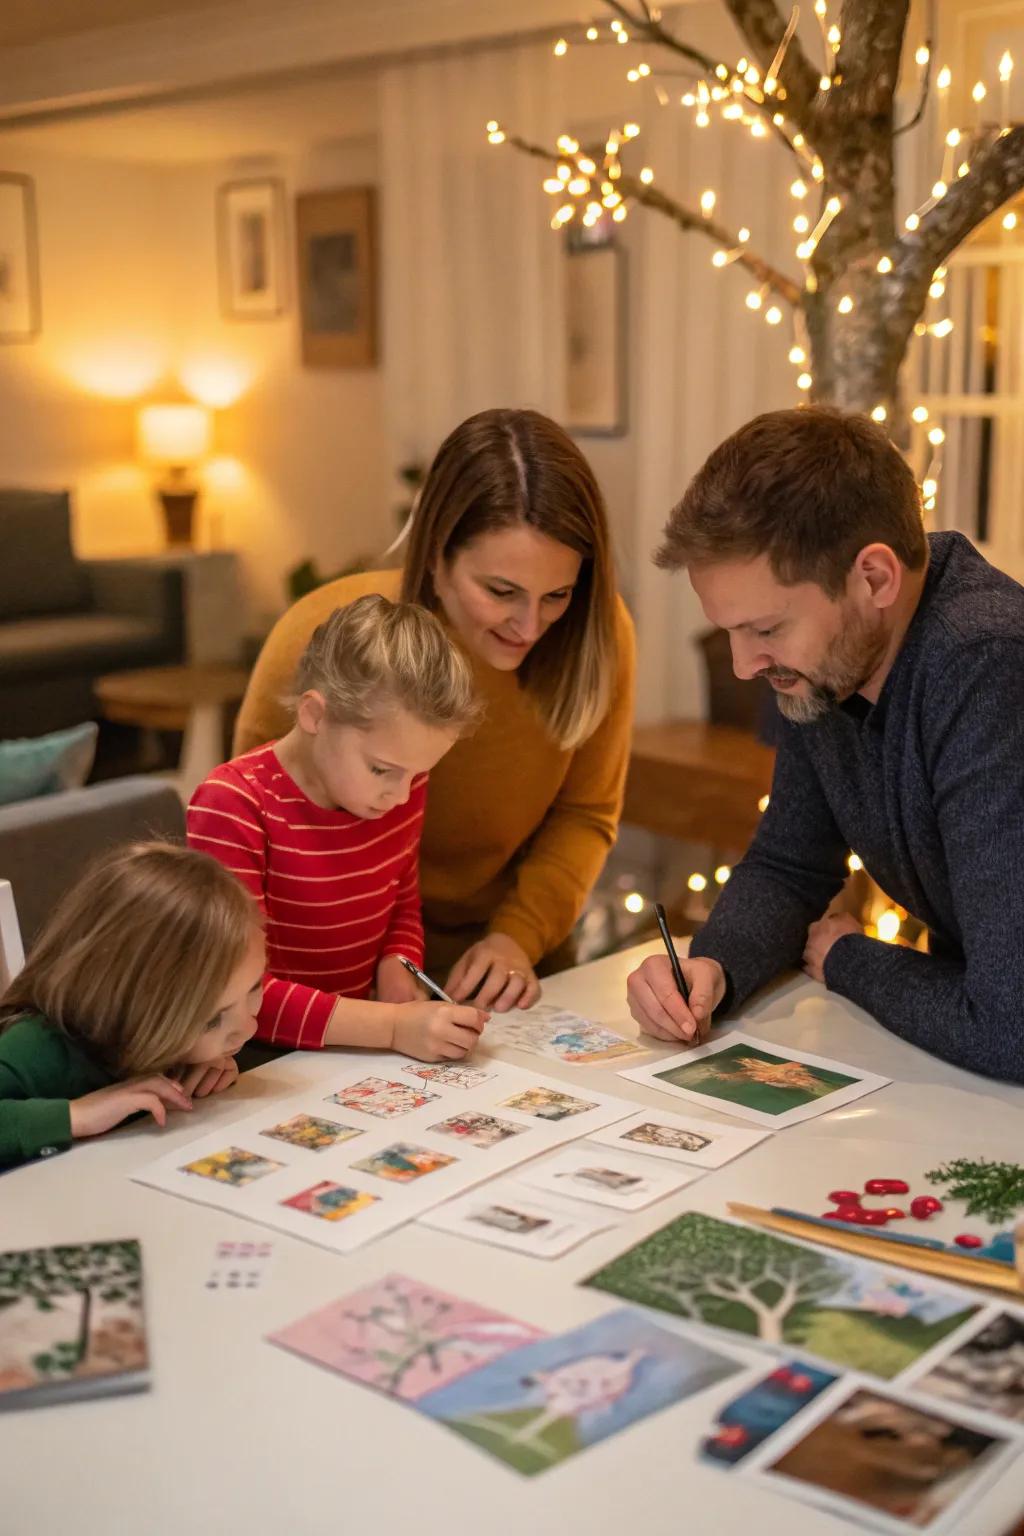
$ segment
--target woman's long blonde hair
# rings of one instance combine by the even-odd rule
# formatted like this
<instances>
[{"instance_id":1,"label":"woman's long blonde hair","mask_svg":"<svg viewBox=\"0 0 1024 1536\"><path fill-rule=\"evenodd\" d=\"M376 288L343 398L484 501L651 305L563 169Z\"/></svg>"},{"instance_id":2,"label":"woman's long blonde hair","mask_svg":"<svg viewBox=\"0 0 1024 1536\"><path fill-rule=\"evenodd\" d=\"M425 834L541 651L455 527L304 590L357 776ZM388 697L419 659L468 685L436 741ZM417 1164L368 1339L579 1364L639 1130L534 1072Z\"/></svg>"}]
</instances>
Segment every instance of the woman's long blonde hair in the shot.
<instances>
[{"instance_id":1,"label":"woman's long blonde hair","mask_svg":"<svg viewBox=\"0 0 1024 1536\"><path fill-rule=\"evenodd\" d=\"M581 555L580 575L568 608L528 653L518 673L552 739L564 749L575 748L591 734L608 711L614 679L616 590L606 509L592 469L571 438L552 420L531 410L491 409L469 418L453 431L439 449L423 485L411 527L402 588L403 599L436 610L439 606L432 575L438 556L447 560L482 534L523 523Z\"/></svg>"},{"instance_id":2,"label":"woman's long blonde hair","mask_svg":"<svg viewBox=\"0 0 1024 1536\"><path fill-rule=\"evenodd\" d=\"M230 977L243 961L259 920L257 908L235 877L208 855L176 845L153 842L124 847L95 862L60 902L30 952L27 964L0 998L0 1032L21 1016L39 1014L80 1043L92 1058L116 1079L163 1071L180 1061L214 1016Z\"/></svg>"}]
</instances>

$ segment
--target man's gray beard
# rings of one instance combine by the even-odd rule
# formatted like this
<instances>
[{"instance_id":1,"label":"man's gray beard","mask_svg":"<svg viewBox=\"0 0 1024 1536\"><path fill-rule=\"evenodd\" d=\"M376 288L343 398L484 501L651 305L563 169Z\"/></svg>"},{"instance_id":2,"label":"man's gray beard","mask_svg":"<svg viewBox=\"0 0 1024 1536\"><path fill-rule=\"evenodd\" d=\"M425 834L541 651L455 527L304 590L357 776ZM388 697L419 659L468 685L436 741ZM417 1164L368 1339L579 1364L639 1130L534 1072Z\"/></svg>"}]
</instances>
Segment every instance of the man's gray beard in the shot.
<instances>
[{"instance_id":1,"label":"man's gray beard","mask_svg":"<svg viewBox=\"0 0 1024 1536\"><path fill-rule=\"evenodd\" d=\"M815 723L837 706L838 702L837 695L831 690L805 680L810 691L806 697L797 694L791 695L779 692L776 696L779 712L790 722L802 725Z\"/></svg>"},{"instance_id":2,"label":"man's gray beard","mask_svg":"<svg viewBox=\"0 0 1024 1536\"><path fill-rule=\"evenodd\" d=\"M882 630L869 631L866 625L860 624L837 638L822 664L823 681L816 682L805 675L803 679L808 689L806 696L776 692L779 710L785 719L797 724L813 724L838 707L840 701L858 691L871 677L885 653L885 636Z\"/></svg>"}]
</instances>

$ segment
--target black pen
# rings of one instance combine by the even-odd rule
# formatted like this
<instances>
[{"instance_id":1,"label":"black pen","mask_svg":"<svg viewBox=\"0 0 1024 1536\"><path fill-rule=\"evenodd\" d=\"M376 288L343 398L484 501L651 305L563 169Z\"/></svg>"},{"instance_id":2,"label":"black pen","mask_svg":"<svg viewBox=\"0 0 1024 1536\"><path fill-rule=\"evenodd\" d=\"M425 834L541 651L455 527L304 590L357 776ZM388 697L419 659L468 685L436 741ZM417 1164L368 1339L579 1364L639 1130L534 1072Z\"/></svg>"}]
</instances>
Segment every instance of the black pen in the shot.
<instances>
[{"instance_id":1,"label":"black pen","mask_svg":"<svg viewBox=\"0 0 1024 1536\"><path fill-rule=\"evenodd\" d=\"M660 902L654 904L655 912L662 938L666 948L677 987L684 1001L689 1005L689 991L680 965L678 956L668 927L664 905Z\"/></svg>"},{"instance_id":2,"label":"black pen","mask_svg":"<svg viewBox=\"0 0 1024 1536\"><path fill-rule=\"evenodd\" d=\"M400 962L410 974L416 978L437 1000L447 1003L452 1004L454 1000L447 994L418 967L403 955L398 955Z\"/></svg>"}]
</instances>

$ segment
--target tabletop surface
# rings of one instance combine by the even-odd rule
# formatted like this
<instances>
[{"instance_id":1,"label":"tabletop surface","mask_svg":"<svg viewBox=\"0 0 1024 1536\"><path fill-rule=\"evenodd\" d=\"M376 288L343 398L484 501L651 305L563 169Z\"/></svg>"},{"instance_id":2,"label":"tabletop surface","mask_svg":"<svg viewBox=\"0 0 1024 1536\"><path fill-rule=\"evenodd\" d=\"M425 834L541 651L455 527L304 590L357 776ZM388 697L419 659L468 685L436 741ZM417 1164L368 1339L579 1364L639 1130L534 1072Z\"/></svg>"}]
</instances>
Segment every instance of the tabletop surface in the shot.
<instances>
[{"instance_id":1,"label":"tabletop surface","mask_svg":"<svg viewBox=\"0 0 1024 1536\"><path fill-rule=\"evenodd\" d=\"M298 1536L448 1535L482 1529L490 1536L612 1536L642 1520L643 1536L847 1535L857 1527L810 1504L766 1493L741 1475L696 1462L693 1449L731 1384L662 1411L536 1478L526 1479L415 1411L264 1342L266 1334L394 1270L555 1332L587 1322L617 1303L574 1282L685 1209L725 1215L727 1200L818 1211L828 1190L891 1174L919 1183L923 1171L957 1154L1019 1158L1024 1122L1024 1090L963 1073L898 1040L854 1006L802 978L783 981L747 1007L741 1027L764 1040L834 1058L893 1079L891 1087L772 1136L743 1156L553 1261L527 1257L411 1224L346 1257L130 1181L129 1174L165 1151L295 1093L324 1069L322 1054L292 1054L243 1076L233 1090L164 1129L140 1124L0 1178L0 1236L4 1248L131 1238L142 1240L153 1386L144 1394L7 1413L0 1417L0 1531L5 1536L130 1532L137 1536L256 1536L286 1530ZM651 945L583 966L545 982L545 998L635 1036L625 1005L625 978ZM260 1236L273 1241L274 1257L260 1289L247 1293L212 1293L203 1288L218 1241ZM964 1536L1001 1536L1024 1507L1023 1458L994 1486L983 1491L956 1528ZM598 1066L564 1066L503 1048L494 1054L580 1085L581 1078L634 1103L685 1114L685 1105Z\"/></svg>"}]
</instances>

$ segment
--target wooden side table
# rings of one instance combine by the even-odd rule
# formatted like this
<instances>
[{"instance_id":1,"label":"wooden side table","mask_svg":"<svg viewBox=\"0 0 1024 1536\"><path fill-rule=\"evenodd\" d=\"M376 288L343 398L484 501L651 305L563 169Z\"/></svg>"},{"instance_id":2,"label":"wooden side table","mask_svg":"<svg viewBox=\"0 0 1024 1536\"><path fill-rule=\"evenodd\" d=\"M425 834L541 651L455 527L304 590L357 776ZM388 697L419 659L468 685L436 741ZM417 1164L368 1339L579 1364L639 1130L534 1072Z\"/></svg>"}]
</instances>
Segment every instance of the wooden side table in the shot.
<instances>
[{"instance_id":1,"label":"wooden side table","mask_svg":"<svg viewBox=\"0 0 1024 1536\"><path fill-rule=\"evenodd\" d=\"M756 830L760 816L759 802L770 790L775 753L747 731L693 720L674 720L659 725L637 727L634 732L622 820L656 834L709 845L726 854L742 854Z\"/></svg>"},{"instance_id":2,"label":"wooden side table","mask_svg":"<svg viewBox=\"0 0 1024 1536\"><path fill-rule=\"evenodd\" d=\"M194 790L225 757L225 710L241 701L249 678L246 670L232 665L158 667L110 674L96 680L95 691L102 715L112 722L157 730L181 731L184 738L176 784L186 804Z\"/></svg>"}]
</instances>

